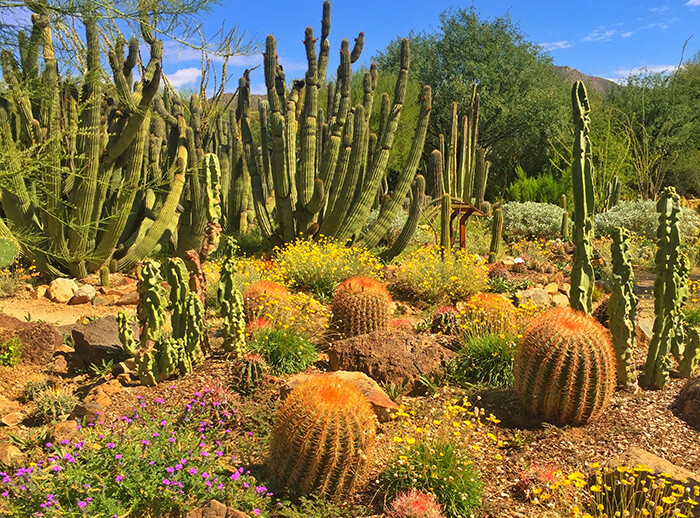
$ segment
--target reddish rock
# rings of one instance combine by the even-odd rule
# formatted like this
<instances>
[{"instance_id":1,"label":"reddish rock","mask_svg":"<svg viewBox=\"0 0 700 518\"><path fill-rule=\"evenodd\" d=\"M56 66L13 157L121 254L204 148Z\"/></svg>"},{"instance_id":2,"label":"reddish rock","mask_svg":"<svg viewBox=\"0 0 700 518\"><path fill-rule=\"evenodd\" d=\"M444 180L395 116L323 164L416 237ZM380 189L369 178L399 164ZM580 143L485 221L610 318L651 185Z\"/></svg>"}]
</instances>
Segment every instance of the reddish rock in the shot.
<instances>
[{"instance_id":1,"label":"reddish rock","mask_svg":"<svg viewBox=\"0 0 700 518\"><path fill-rule=\"evenodd\" d=\"M72 441L80 436L80 430L76 421L72 420L68 420L55 424L49 431L50 436L52 441L56 443L66 440L67 441Z\"/></svg>"},{"instance_id":2,"label":"reddish rock","mask_svg":"<svg viewBox=\"0 0 700 518\"><path fill-rule=\"evenodd\" d=\"M690 379L681 391L677 398L674 406L678 415L690 425L700 430L700 375Z\"/></svg>"},{"instance_id":3,"label":"reddish rock","mask_svg":"<svg viewBox=\"0 0 700 518\"><path fill-rule=\"evenodd\" d=\"M23 421L25 417L22 413L18 411L7 413L0 421L4 425L10 427L15 427Z\"/></svg>"},{"instance_id":4,"label":"reddish rock","mask_svg":"<svg viewBox=\"0 0 700 518\"><path fill-rule=\"evenodd\" d=\"M51 362L53 354L62 345L62 338L54 326L44 322L25 322L11 316L0 314L0 343L17 336L22 343L22 353L19 361L22 363L31 363L39 365L45 365Z\"/></svg>"},{"instance_id":5,"label":"reddish rock","mask_svg":"<svg viewBox=\"0 0 700 518\"><path fill-rule=\"evenodd\" d=\"M249 518L249 515L232 508L229 508L216 500L211 500L211 501L188 512L185 518Z\"/></svg>"},{"instance_id":6,"label":"reddish rock","mask_svg":"<svg viewBox=\"0 0 700 518\"><path fill-rule=\"evenodd\" d=\"M121 296L116 302L116 306L132 305L136 305L139 301L139 297L138 292L132 291Z\"/></svg>"},{"instance_id":7,"label":"reddish rock","mask_svg":"<svg viewBox=\"0 0 700 518\"><path fill-rule=\"evenodd\" d=\"M59 303L67 303L73 296L78 289L77 283L73 279L59 278L54 280L49 284L46 295L51 301Z\"/></svg>"},{"instance_id":8,"label":"reddish rock","mask_svg":"<svg viewBox=\"0 0 700 518\"><path fill-rule=\"evenodd\" d=\"M416 335L399 330L379 331L334 342L327 351L332 370L358 371L363 372L379 383L390 383L401 384L406 380L407 391L414 393L418 392L417 381L421 375L432 376L439 373L442 367L454 357L455 353L441 345L431 335Z\"/></svg>"},{"instance_id":9,"label":"reddish rock","mask_svg":"<svg viewBox=\"0 0 700 518\"><path fill-rule=\"evenodd\" d=\"M12 444L8 443L0 443L0 464L7 466L12 466L18 463L22 459L23 455L20 449Z\"/></svg>"},{"instance_id":10,"label":"reddish rock","mask_svg":"<svg viewBox=\"0 0 700 518\"><path fill-rule=\"evenodd\" d=\"M104 295L96 295L92 302L94 306L103 306L110 305L114 304L118 299L119 301L119 296L111 294L106 294Z\"/></svg>"}]
</instances>

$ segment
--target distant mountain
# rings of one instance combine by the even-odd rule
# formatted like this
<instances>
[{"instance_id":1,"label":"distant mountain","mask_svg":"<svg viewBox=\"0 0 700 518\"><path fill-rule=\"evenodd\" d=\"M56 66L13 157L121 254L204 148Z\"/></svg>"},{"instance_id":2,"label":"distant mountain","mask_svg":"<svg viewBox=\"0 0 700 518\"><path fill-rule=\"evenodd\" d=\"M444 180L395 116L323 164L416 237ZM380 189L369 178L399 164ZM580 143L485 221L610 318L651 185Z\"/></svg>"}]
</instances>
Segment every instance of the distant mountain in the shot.
<instances>
[{"instance_id":1,"label":"distant mountain","mask_svg":"<svg viewBox=\"0 0 700 518\"><path fill-rule=\"evenodd\" d=\"M573 68L566 66L561 66L553 65L554 68L558 75L572 84L576 81L583 81L588 89L604 94L606 94L616 83L610 80L599 77L589 76Z\"/></svg>"}]
</instances>

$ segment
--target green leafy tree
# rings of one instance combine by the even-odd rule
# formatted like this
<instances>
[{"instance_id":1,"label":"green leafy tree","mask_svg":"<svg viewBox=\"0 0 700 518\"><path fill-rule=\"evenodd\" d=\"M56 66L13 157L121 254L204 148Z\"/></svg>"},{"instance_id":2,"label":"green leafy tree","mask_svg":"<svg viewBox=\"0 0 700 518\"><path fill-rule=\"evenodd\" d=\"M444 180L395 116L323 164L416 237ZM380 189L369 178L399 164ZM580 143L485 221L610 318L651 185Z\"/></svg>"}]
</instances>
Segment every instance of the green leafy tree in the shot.
<instances>
[{"instance_id":1,"label":"green leafy tree","mask_svg":"<svg viewBox=\"0 0 700 518\"><path fill-rule=\"evenodd\" d=\"M420 84L430 84L434 92L432 138L435 145L439 133L449 133L452 102L457 101L461 117L468 109L474 81L478 83L481 100L481 115L479 131L479 142L490 150L489 159L493 164L490 184L502 190L513 176L512 171L517 163L532 174L548 166L549 142L561 135L569 121L568 108L568 87L556 74L551 65L551 59L541 48L525 39L508 15L484 21L473 8L449 10L442 13L440 30L431 34L411 34L412 72ZM396 69L398 62L399 42L397 38L375 57L381 69Z\"/></svg>"}]
</instances>

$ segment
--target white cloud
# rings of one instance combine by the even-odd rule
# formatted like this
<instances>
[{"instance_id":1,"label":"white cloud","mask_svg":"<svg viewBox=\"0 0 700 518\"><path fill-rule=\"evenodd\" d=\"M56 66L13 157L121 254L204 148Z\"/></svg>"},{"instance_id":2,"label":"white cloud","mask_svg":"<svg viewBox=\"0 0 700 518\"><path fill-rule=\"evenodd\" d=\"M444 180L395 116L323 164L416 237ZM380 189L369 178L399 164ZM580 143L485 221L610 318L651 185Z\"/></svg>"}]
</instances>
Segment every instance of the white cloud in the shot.
<instances>
[{"instance_id":1,"label":"white cloud","mask_svg":"<svg viewBox=\"0 0 700 518\"><path fill-rule=\"evenodd\" d=\"M634 33L634 31L629 31L621 34L622 39L623 38L627 38L633 35Z\"/></svg>"},{"instance_id":2,"label":"white cloud","mask_svg":"<svg viewBox=\"0 0 700 518\"><path fill-rule=\"evenodd\" d=\"M667 73L673 71L678 65L645 65L645 66L617 69L615 72L617 78L613 80L619 81L625 79L629 76L632 75L650 73L648 74Z\"/></svg>"},{"instance_id":3,"label":"white cloud","mask_svg":"<svg viewBox=\"0 0 700 518\"><path fill-rule=\"evenodd\" d=\"M686 6L696 7L700 7L700 0L687 0L689 1L684 4Z\"/></svg>"},{"instance_id":4,"label":"white cloud","mask_svg":"<svg viewBox=\"0 0 700 518\"><path fill-rule=\"evenodd\" d=\"M550 51L560 49L565 49L571 47L571 43L567 40L560 40L562 41L550 42L544 42L538 45L546 51Z\"/></svg>"},{"instance_id":5,"label":"white cloud","mask_svg":"<svg viewBox=\"0 0 700 518\"><path fill-rule=\"evenodd\" d=\"M583 40L587 42L602 41L610 41L617 32L617 30L613 29L607 29L607 30L603 27L599 27L590 32Z\"/></svg>"},{"instance_id":6,"label":"white cloud","mask_svg":"<svg viewBox=\"0 0 700 518\"><path fill-rule=\"evenodd\" d=\"M667 4L659 7L654 7L647 9L651 12L655 14L661 14L666 12L670 10L670 8ZM689 0L692 1L699 1L697 0Z\"/></svg>"},{"instance_id":7,"label":"white cloud","mask_svg":"<svg viewBox=\"0 0 700 518\"><path fill-rule=\"evenodd\" d=\"M177 70L177 71L171 74L166 74L167 77L171 85L175 88L194 83L200 80L202 72L201 69L194 67L190 67Z\"/></svg>"}]
</instances>

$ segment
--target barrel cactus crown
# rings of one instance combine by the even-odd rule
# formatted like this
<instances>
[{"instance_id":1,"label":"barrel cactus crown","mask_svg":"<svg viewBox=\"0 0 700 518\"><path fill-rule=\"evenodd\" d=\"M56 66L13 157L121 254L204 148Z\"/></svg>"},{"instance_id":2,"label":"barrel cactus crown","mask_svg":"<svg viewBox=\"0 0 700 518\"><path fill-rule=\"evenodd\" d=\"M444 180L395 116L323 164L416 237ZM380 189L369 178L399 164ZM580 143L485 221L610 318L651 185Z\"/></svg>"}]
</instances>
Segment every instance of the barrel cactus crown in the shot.
<instances>
[{"instance_id":1,"label":"barrel cactus crown","mask_svg":"<svg viewBox=\"0 0 700 518\"><path fill-rule=\"evenodd\" d=\"M530 412L553 424L582 425L600 416L609 403L616 385L616 361L609 335L605 329L592 318L569 308L556 308L543 313L534 319L524 333L516 357L514 369L514 388Z\"/></svg>"},{"instance_id":2,"label":"barrel cactus crown","mask_svg":"<svg viewBox=\"0 0 700 518\"><path fill-rule=\"evenodd\" d=\"M364 482L369 458L373 452L376 432L376 419L370 404L360 390L348 381L325 375L316 377L304 383L291 392L279 410L273 431L270 445L269 468L279 485L285 487L292 497L314 493L336 501L346 498Z\"/></svg>"},{"instance_id":3,"label":"barrel cactus crown","mask_svg":"<svg viewBox=\"0 0 700 518\"><path fill-rule=\"evenodd\" d=\"M332 313L332 325L339 334L345 337L350 337L388 329L391 315L391 297L383 284L378 280L366 277L352 277L339 284L334 293L330 306Z\"/></svg>"},{"instance_id":4,"label":"barrel cactus crown","mask_svg":"<svg viewBox=\"0 0 700 518\"><path fill-rule=\"evenodd\" d=\"M251 322L257 319L265 306L269 303L274 304L289 297L289 292L287 288L281 284L271 281L262 280L249 285L242 294L244 307L245 318L246 322Z\"/></svg>"}]
</instances>

